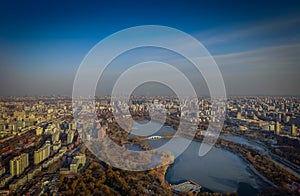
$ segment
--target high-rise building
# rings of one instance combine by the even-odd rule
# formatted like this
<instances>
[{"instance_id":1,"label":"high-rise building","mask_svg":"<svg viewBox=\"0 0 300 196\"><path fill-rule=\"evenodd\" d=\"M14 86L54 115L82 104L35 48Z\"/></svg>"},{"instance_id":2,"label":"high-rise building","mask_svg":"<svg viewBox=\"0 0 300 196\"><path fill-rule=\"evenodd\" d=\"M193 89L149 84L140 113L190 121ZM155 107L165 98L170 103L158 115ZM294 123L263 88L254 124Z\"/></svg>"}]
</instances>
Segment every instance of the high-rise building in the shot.
<instances>
[{"instance_id":1,"label":"high-rise building","mask_svg":"<svg viewBox=\"0 0 300 196\"><path fill-rule=\"evenodd\" d=\"M76 130L76 125L75 121L72 121L69 125L69 129L74 130Z\"/></svg>"},{"instance_id":2,"label":"high-rise building","mask_svg":"<svg viewBox=\"0 0 300 196\"><path fill-rule=\"evenodd\" d=\"M74 173L77 173L78 165L79 160L77 159L73 159L70 165L70 171Z\"/></svg>"},{"instance_id":3,"label":"high-rise building","mask_svg":"<svg viewBox=\"0 0 300 196\"><path fill-rule=\"evenodd\" d=\"M242 119L242 115L241 112L237 112L236 118L238 119Z\"/></svg>"},{"instance_id":4,"label":"high-rise building","mask_svg":"<svg viewBox=\"0 0 300 196\"><path fill-rule=\"evenodd\" d=\"M43 128L41 127L37 127L36 130L36 135L41 135L43 131Z\"/></svg>"},{"instance_id":5,"label":"high-rise building","mask_svg":"<svg viewBox=\"0 0 300 196\"><path fill-rule=\"evenodd\" d=\"M67 137L67 144L71 144L73 141L74 135L74 131L69 130Z\"/></svg>"},{"instance_id":6,"label":"high-rise building","mask_svg":"<svg viewBox=\"0 0 300 196\"><path fill-rule=\"evenodd\" d=\"M5 167L1 167L0 165L0 178L4 173L5 175L6 170Z\"/></svg>"},{"instance_id":7,"label":"high-rise building","mask_svg":"<svg viewBox=\"0 0 300 196\"><path fill-rule=\"evenodd\" d=\"M22 154L16 157L15 157L11 160L10 161L10 172L12 176L18 176L24 172L25 168L27 168L29 165L29 158L28 153L22 153Z\"/></svg>"},{"instance_id":8,"label":"high-rise building","mask_svg":"<svg viewBox=\"0 0 300 196\"><path fill-rule=\"evenodd\" d=\"M53 144L53 151L57 152L61 147L61 140L58 141L54 143Z\"/></svg>"},{"instance_id":9,"label":"high-rise building","mask_svg":"<svg viewBox=\"0 0 300 196\"><path fill-rule=\"evenodd\" d=\"M292 124L291 129L291 135L294 137L298 136L297 135L297 126L294 124Z\"/></svg>"},{"instance_id":10,"label":"high-rise building","mask_svg":"<svg viewBox=\"0 0 300 196\"><path fill-rule=\"evenodd\" d=\"M290 116L287 115L285 118L285 123L288 123L290 120Z\"/></svg>"},{"instance_id":11,"label":"high-rise building","mask_svg":"<svg viewBox=\"0 0 300 196\"><path fill-rule=\"evenodd\" d=\"M271 124L269 126L269 131L274 132L275 130L275 125L272 121Z\"/></svg>"},{"instance_id":12,"label":"high-rise building","mask_svg":"<svg viewBox=\"0 0 300 196\"><path fill-rule=\"evenodd\" d=\"M281 128L281 124L277 121L275 125L275 132L278 136L280 134Z\"/></svg>"},{"instance_id":13,"label":"high-rise building","mask_svg":"<svg viewBox=\"0 0 300 196\"><path fill-rule=\"evenodd\" d=\"M61 128L61 126L59 122L56 122L55 125L56 128L59 129Z\"/></svg>"},{"instance_id":14,"label":"high-rise building","mask_svg":"<svg viewBox=\"0 0 300 196\"><path fill-rule=\"evenodd\" d=\"M74 173L76 173L77 172L79 168L84 166L86 162L86 156L84 154L80 154L76 156L75 156L70 165L70 171Z\"/></svg>"},{"instance_id":15,"label":"high-rise building","mask_svg":"<svg viewBox=\"0 0 300 196\"><path fill-rule=\"evenodd\" d=\"M45 145L37 150L35 151L34 152L34 164L36 165L40 163L44 160L50 156L51 150L51 146L50 141L46 141Z\"/></svg>"},{"instance_id":16,"label":"high-rise building","mask_svg":"<svg viewBox=\"0 0 300 196\"><path fill-rule=\"evenodd\" d=\"M53 144L59 141L60 133L60 132L61 131L57 130L53 133L52 138L52 142Z\"/></svg>"}]
</instances>

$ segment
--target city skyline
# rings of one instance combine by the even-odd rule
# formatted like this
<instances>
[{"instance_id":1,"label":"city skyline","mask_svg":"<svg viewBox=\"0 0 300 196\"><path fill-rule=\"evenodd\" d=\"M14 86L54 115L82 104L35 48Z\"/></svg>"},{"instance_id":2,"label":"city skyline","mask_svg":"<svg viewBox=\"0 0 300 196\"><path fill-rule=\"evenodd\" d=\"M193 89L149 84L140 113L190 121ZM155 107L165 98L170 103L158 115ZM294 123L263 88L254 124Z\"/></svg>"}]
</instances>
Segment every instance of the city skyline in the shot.
<instances>
[{"instance_id":1,"label":"city skyline","mask_svg":"<svg viewBox=\"0 0 300 196\"><path fill-rule=\"evenodd\" d=\"M95 100L94 107L98 118L92 119L89 107L80 107L74 110L71 99L67 97L43 97L4 97L0 102L0 143L1 147L0 182L0 193L31 194L44 193L50 195L56 193L66 195L105 193L111 195L110 191L123 195L140 195L150 189L154 194L169 195L188 191L202 195L242 195L246 193L250 195L268 195L272 193L283 195L300 193L299 157L300 97L238 97L227 99L226 110L215 113L211 98L187 98L180 105L177 98L155 96L151 98L133 97L129 104L124 100L112 102L109 97ZM220 122L221 113L225 114L224 124L214 146L205 156L198 156L199 148L208 134L211 140L216 130L209 130L210 125ZM184 147L180 138L192 141L185 151L181 151ZM199 107L198 115L188 109L192 104ZM118 118L116 114L122 114L127 107L131 114ZM192 131L190 122L196 123L197 127L196 133ZM165 119L159 114L152 111L160 111L165 115ZM116 149L109 140L119 145ZM149 157L149 152L156 154ZM172 141L177 144L169 146ZM163 167L156 165L163 163ZM150 120L151 127L147 126ZM218 166L222 161L222 167ZM151 167L150 173L147 168Z\"/></svg>"}]
</instances>

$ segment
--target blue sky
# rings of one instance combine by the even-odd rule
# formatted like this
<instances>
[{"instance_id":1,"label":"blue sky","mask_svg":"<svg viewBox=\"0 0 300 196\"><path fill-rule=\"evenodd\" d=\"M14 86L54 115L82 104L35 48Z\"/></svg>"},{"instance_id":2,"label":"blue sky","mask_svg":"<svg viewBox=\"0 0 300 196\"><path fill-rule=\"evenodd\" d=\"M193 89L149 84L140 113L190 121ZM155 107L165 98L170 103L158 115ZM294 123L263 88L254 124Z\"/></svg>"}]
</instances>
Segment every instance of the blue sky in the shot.
<instances>
[{"instance_id":1,"label":"blue sky","mask_svg":"<svg viewBox=\"0 0 300 196\"><path fill-rule=\"evenodd\" d=\"M11 1L3 1L0 8L0 80L1 84L0 95L51 94L71 94L72 86L76 71L84 57L91 48L102 39L117 31L130 27L140 25L164 25L179 29L190 34L202 42L215 59L218 64L223 75L228 95L299 95L300 71L300 3L296 1L253 1L249 2L233 1L215 1L211 2L199 1L153 1L148 1ZM146 54L155 55L155 51Z\"/></svg>"}]
</instances>

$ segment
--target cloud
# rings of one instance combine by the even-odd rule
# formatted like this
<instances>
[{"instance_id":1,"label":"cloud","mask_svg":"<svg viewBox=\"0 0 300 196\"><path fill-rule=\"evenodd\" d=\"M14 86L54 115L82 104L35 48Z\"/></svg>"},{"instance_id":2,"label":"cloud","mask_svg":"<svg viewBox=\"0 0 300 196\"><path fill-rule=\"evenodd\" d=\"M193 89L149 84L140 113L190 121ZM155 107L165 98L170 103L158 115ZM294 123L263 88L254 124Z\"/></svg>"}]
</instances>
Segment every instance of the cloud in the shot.
<instances>
[{"instance_id":1,"label":"cloud","mask_svg":"<svg viewBox=\"0 0 300 196\"><path fill-rule=\"evenodd\" d=\"M282 31L288 32L288 29L297 28L300 24L300 15L291 15L286 17L276 18L271 20L267 20L260 22L252 23L241 25L233 26L229 27L229 26L212 29L206 32L198 32L195 36L203 40L204 45L210 46L211 45L222 44L235 41L237 40L251 38L257 36L268 36L271 34L280 33L278 34L284 35Z\"/></svg>"},{"instance_id":2,"label":"cloud","mask_svg":"<svg viewBox=\"0 0 300 196\"><path fill-rule=\"evenodd\" d=\"M214 56L215 59L223 75L228 94L255 95L300 95L300 90L298 86L300 82L300 44L295 44L293 45L283 45L270 47L266 47L254 50L247 51Z\"/></svg>"},{"instance_id":3,"label":"cloud","mask_svg":"<svg viewBox=\"0 0 300 196\"><path fill-rule=\"evenodd\" d=\"M236 71L259 72L263 71L272 72L291 72L300 71L300 44L294 44L290 45L283 45L268 47L261 48L244 52L231 53L222 55L218 55L214 56L217 63L223 71Z\"/></svg>"}]
</instances>

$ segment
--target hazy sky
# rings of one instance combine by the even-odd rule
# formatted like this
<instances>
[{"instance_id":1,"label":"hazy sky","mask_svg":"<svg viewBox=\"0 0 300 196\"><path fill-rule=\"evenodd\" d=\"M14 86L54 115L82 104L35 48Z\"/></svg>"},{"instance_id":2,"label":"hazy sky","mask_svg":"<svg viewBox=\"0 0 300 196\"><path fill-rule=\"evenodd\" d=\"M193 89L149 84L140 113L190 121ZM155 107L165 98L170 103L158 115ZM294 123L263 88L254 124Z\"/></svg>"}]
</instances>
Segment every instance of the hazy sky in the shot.
<instances>
[{"instance_id":1,"label":"hazy sky","mask_svg":"<svg viewBox=\"0 0 300 196\"><path fill-rule=\"evenodd\" d=\"M215 1L210 3L205 1L119 1L47 1L1 1L0 12L0 95L28 95L71 94L74 77L81 62L89 50L102 39L119 30L138 25L163 25L173 27L188 33L198 39L214 57L222 73L228 95L300 95L300 1L250 1L246 3L241 1ZM160 51L150 50L141 54L150 59L154 57L161 60L173 61L174 56ZM108 71L107 76L122 72L132 57L129 53L122 58L120 62L112 66L112 71ZM113 81L112 77L99 81L107 88ZM192 76L192 70L187 70L187 74Z\"/></svg>"}]
</instances>

